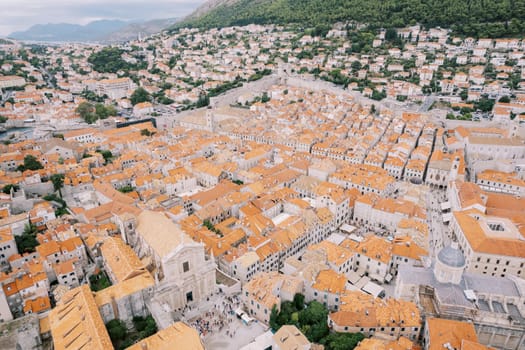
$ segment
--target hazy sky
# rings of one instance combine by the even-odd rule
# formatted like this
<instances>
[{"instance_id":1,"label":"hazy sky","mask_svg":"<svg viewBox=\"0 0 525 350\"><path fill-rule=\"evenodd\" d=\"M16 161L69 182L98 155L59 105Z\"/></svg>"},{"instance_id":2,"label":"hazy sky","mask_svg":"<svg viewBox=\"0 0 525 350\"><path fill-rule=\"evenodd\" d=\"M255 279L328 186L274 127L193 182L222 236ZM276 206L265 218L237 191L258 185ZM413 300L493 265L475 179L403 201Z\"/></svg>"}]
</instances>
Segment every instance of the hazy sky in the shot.
<instances>
[{"instance_id":1,"label":"hazy sky","mask_svg":"<svg viewBox=\"0 0 525 350\"><path fill-rule=\"evenodd\" d=\"M85 24L91 21L101 19L119 19L126 20L181 17L188 14L206 0L0 0L0 36L5 36L15 31L24 30L35 24L60 23L68 23Z\"/></svg>"}]
</instances>

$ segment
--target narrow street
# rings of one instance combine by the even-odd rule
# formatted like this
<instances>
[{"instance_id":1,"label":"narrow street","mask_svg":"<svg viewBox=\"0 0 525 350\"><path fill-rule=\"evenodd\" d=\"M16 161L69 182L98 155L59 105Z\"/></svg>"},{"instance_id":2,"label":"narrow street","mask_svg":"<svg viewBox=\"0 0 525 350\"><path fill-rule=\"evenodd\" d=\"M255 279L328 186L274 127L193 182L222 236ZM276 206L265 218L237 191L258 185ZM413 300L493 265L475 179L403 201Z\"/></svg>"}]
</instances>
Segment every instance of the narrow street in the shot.
<instances>
[{"instance_id":1,"label":"narrow street","mask_svg":"<svg viewBox=\"0 0 525 350\"><path fill-rule=\"evenodd\" d=\"M440 190L430 189L427 195L427 223L429 227L429 252L432 257L435 257L439 249L450 244L450 239L448 233L448 227L443 222L443 218L441 208L441 204L447 200L445 192Z\"/></svg>"}]
</instances>

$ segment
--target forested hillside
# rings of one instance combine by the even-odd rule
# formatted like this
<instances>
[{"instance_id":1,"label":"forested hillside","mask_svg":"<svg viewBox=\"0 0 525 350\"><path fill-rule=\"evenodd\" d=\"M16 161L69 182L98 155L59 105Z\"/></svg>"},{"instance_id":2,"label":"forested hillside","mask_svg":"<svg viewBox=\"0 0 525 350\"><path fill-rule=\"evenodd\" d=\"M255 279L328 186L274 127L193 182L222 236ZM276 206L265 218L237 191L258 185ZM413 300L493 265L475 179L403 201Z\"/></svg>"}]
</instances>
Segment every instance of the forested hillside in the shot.
<instances>
[{"instance_id":1,"label":"forested hillside","mask_svg":"<svg viewBox=\"0 0 525 350\"><path fill-rule=\"evenodd\" d=\"M456 34L477 37L489 37L522 36L525 32L525 0L366 0L240 0L232 4L221 5L199 17L182 22L182 25L210 28L254 23L259 24L285 24L294 23L323 28L335 22L350 20L369 24L373 27L401 27L418 23L428 27L443 27L452 28Z\"/></svg>"}]
</instances>

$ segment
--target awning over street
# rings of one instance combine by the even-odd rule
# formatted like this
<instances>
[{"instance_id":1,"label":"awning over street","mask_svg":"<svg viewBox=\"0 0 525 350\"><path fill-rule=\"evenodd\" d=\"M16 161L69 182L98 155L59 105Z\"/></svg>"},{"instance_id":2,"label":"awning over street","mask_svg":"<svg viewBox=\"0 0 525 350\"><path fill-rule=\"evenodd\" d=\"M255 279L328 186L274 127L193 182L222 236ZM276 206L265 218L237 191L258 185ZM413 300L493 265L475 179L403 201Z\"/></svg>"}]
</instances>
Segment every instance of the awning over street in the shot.
<instances>
[{"instance_id":1,"label":"awning over street","mask_svg":"<svg viewBox=\"0 0 525 350\"><path fill-rule=\"evenodd\" d=\"M348 224L343 224L342 226L341 224L340 230L345 233L349 234L353 233L356 229L356 227Z\"/></svg>"},{"instance_id":2,"label":"awning over street","mask_svg":"<svg viewBox=\"0 0 525 350\"><path fill-rule=\"evenodd\" d=\"M451 209L451 205L450 202L446 201L446 202L441 203L441 210L444 211Z\"/></svg>"},{"instance_id":3,"label":"awning over street","mask_svg":"<svg viewBox=\"0 0 525 350\"><path fill-rule=\"evenodd\" d=\"M375 297L375 298L384 296L385 294L384 288L377 284L372 282L369 282L361 289L365 292Z\"/></svg>"}]
</instances>

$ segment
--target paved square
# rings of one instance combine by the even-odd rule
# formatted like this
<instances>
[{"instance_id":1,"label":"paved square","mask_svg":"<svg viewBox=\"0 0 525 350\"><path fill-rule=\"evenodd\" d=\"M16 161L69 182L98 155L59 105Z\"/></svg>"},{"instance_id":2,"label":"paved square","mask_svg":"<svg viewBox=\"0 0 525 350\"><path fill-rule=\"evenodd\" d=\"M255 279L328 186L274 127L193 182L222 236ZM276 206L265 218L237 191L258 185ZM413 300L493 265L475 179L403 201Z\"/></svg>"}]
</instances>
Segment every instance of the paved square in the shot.
<instances>
[{"instance_id":1,"label":"paved square","mask_svg":"<svg viewBox=\"0 0 525 350\"><path fill-rule=\"evenodd\" d=\"M258 336L264 333L269 328L256 320L249 325L246 325L240 320L233 316L234 317L231 323L224 327L221 331L210 334L204 338L204 344L207 350L237 350L253 341ZM231 332L234 331L235 335L231 338Z\"/></svg>"}]
</instances>

